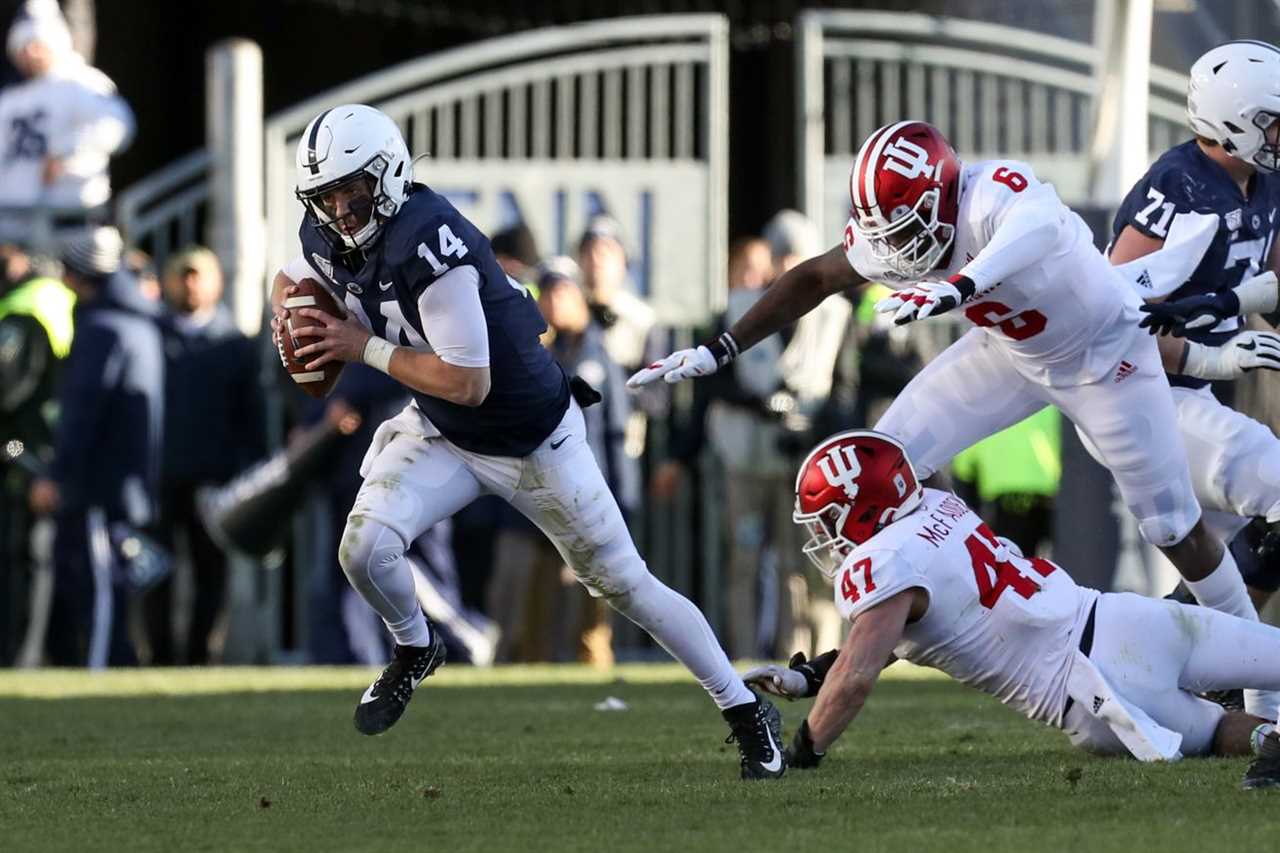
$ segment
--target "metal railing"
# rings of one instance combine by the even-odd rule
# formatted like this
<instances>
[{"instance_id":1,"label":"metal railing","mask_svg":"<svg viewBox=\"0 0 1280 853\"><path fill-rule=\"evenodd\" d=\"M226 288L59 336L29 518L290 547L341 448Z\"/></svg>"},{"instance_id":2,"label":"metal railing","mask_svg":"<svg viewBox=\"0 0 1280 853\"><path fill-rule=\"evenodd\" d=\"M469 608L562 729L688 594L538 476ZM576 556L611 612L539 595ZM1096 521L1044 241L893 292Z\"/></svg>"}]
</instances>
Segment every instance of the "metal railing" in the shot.
<instances>
[{"instance_id":1,"label":"metal railing","mask_svg":"<svg viewBox=\"0 0 1280 853\"><path fill-rule=\"evenodd\" d=\"M881 125L906 117L923 119L942 129L963 156L975 159L1012 158L1030 161L1041 178L1052 181L1068 204L1085 200L1093 119L1098 52L1092 45L988 23L915 14L851 11L812 11L801 14L798 24L797 76L803 209L820 222L825 236L835 240L848 215L847 174L860 143ZM1185 135L1185 76L1164 68L1151 69L1150 148L1160 152Z\"/></svg>"},{"instance_id":2,"label":"metal railing","mask_svg":"<svg viewBox=\"0 0 1280 853\"><path fill-rule=\"evenodd\" d=\"M185 156L131 186L117 196L115 203L116 219L129 243L149 253L158 268L162 268L168 255L188 245L205 242L205 231L210 193L208 178L211 157L202 149Z\"/></svg>"}]
</instances>

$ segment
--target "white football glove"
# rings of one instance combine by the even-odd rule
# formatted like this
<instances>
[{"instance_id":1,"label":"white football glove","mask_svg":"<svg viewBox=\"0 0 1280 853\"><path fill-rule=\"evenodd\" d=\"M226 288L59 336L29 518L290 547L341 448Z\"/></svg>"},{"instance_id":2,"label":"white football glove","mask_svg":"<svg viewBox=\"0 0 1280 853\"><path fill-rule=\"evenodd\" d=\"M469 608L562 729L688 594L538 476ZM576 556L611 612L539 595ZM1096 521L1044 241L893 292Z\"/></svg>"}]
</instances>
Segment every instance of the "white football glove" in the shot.
<instances>
[{"instance_id":1,"label":"white football glove","mask_svg":"<svg viewBox=\"0 0 1280 853\"><path fill-rule=\"evenodd\" d=\"M1280 335L1267 332L1246 331L1235 336L1222 346L1214 347L1188 341L1186 360L1181 372L1185 375L1212 380L1231 379L1256 369L1280 370Z\"/></svg>"},{"instance_id":2,"label":"white football glove","mask_svg":"<svg viewBox=\"0 0 1280 853\"><path fill-rule=\"evenodd\" d=\"M892 313L894 325L902 325L918 319L923 319L950 311L967 301L974 295L975 289L973 282L961 276L956 276L957 281L923 281L896 291L880 301L873 308L878 313Z\"/></svg>"},{"instance_id":3,"label":"white football glove","mask_svg":"<svg viewBox=\"0 0 1280 853\"><path fill-rule=\"evenodd\" d=\"M654 382L661 378L671 385L688 378L707 376L715 373L719 366L713 353L705 346L699 346L695 348L680 350L636 372L626 383L628 388L638 388Z\"/></svg>"},{"instance_id":4,"label":"white football glove","mask_svg":"<svg viewBox=\"0 0 1280 853\"><path fill-rule=\"evenodd\" d=\"M807 694L808 684L806 677L802 672L784 665L772 664L752 669L743 675L743 679L746 683L772 695L788 699L804 698Z\"/></svg>"}]
</instances>

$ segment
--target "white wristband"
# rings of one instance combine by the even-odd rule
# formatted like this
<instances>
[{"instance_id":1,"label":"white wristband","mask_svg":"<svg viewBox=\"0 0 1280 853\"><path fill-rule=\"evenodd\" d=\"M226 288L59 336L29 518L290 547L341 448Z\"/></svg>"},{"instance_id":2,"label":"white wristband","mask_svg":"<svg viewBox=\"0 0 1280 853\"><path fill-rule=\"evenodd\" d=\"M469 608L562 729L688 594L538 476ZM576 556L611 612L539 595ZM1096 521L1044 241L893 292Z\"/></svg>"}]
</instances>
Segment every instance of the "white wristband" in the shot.
<instances>
[{"instance_id":1,"label":"white wristband","mask_svg":"<svg viewBox=\"0 0 1280 853\"><path fill-rule=\"evenodd\" d=\"M392 355L397 347L389 341L379 337L371 335L364 348L362 355L362 359L364 363L384 373L389 374L389 366Z\"/></svg>"},{"instance_id":2,"label":"white wristband","mask_svg":"<svg viewBox=\"0 0 1280 853\"><path fill-rule=\"evenodd\" d=\"M1242 315L1274 313L1280 300L1280 291L1278 287L1276 274L1271 270L1247 279L1233 289L1240 302L1240 311Z\"/></svg>"},{"instance_id":3,"label":"white wristband","mask_svg":"<svg viewBox=\"0 0 1280 853\"><path fill-rule=\"evenodd\" d=\"M1236 378L1241 372L1237 361L1231 357L1233 353L1229 346L1213 347L1187 340L1184 362L1180 374L1207 380L1221 380Z\"/></svg>"}]
</instances>

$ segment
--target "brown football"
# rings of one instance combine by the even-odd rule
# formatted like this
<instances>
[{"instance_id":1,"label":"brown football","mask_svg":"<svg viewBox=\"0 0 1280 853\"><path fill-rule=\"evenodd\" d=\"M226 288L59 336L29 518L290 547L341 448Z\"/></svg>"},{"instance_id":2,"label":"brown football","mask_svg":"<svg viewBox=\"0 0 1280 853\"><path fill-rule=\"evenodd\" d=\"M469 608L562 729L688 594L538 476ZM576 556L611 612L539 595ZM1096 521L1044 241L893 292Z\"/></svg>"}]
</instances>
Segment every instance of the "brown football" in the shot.
<instances>
[{"instance_id":1,"label":"brown football","mask_svg":"<svg viewBox=\"0 0 1280 853\"><path fill-rule=\"evenodd\" d=\"M330 362L315 370L308 370L304 362L295 356L295 351L316 339L311 336L300 338L294 334L294 329L306 327L313 324L312 319L296 314L297 310L303 308L315 308L335 317L343 317L346 313L328 289L316 280L308 278L297 282L297 292L286 298L282 306L290 311L290 315L286 320L286 334L282 335L280 341L281 357L291 377L309 395L316 398L323 398L331 391L344 365L340 361ZM309 358L314 359L318 355L312 354Z\"/></svg>"}]
</instances>

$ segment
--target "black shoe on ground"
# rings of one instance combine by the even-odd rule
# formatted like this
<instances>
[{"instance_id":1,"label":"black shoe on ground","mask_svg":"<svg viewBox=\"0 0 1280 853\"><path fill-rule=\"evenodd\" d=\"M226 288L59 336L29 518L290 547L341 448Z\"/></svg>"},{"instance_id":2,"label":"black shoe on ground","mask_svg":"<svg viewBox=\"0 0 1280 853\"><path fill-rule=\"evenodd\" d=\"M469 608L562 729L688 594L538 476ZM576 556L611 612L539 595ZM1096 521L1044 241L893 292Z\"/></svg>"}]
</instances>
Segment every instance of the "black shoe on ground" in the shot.
<instances>
[{"instance_id":1,"label":"black shoe on ground","mask_svg":"<svg viewBox=\"0 0 1280 853\"><path fill-rule=\"evenodd\" d=\"M1280 736L1273 732L1264 737L1257 756L1248 767L1242 782L1242 788L1248 790L1280 787Z\"/></svg>"},{"instance_id":2,"label":"black shoe on ground","mask_svg":"<svg viewBox=\"0 0 1280 853\"><path fill-rule=\"evenodd\" d=\"M398 721L419 684L445 662L445 649L440 633L433 628L429 645L425 647L395 645L392 661L374 683L365 691L355 711L354 722L356 729L367 735L375 735L383 733Z\"/></svg>"},{"instance_id":3,"label":"black shoe on ground","mask_svg":"<svg viewBox=\"0 0 1280 853\"><path fill-rule=\"evenodd\" d=\"M741 778L745 780L770 779L782 777L786 769L786 763L781 745L781 716L775 706L765 698L757 696L755 703L742 705L727 709L722 712L731 729L731 733L726 739L726 743L736 742L740 754Z\"/></svg>"}]
</instances>

